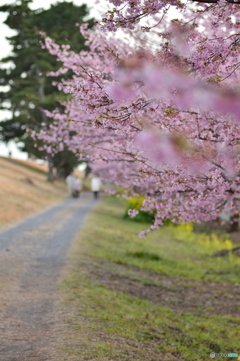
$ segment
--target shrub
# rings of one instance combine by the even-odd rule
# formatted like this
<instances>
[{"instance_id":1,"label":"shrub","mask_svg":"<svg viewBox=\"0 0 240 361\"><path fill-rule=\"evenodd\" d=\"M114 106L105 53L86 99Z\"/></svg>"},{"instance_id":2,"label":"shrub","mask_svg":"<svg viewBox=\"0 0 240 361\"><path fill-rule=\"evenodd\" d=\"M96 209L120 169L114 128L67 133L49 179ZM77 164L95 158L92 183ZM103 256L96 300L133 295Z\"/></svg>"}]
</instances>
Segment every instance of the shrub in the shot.
<instances>
[{"instance_id":1,"label":"shrub","mask_svg":"<svg viewBox=\"0 0 240 361\"><path fill-rule=\"evenodd\" d=\"M124 219L128 219L131 220L135 222L144 223L153 223L154 219L154 213L146 211L143 211L140 209L145 198L143 197L134 197L127 200L128 205L126 210L123 216ZM133 218L129 216L128 212L130 209L134 209L138 210L138 214L134 217Z\"/></svg>"}]
</instances>

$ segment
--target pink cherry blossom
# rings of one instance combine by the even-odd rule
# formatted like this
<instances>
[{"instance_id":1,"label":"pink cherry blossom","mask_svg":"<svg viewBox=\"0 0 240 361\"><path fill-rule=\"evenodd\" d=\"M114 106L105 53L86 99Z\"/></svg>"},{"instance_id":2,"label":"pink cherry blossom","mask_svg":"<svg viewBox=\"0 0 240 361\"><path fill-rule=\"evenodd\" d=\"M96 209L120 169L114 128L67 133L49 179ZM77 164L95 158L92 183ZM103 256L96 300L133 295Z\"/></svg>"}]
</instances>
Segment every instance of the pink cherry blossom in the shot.
<instances>
[{"instance_id":1,"label":"pink cherry blossom","mask_svg":"<svg viewBox=\"0 0 240 361\"><path fill-rule=\"evenodd\" d=\"M132 218L136 216L139 212L138 210L134 209L129 209L128 211L128 215Z\"/></svg>"},{"instance_id":2,"label":"pink cherry blossom","mask_svg":"<svg viewBox=\"0 0 240 361\"><path fill-rule=\"evenodd\" d=\"M44 148L53 154L66 145L81 159L90 162L91 166L103 179L124 189L123 197L145 196L141 210L154 211L155 219L149 230L141 232L142 237L161 226L165 220L171 218L175 222L201 222L217 218L223 211L234 217L240 211L240 122L239 63L240 47L239 32L240 6L222 1L212 5L189 2L182 7L181 2L156 0L112 0L113 8L105 15L95 31L88 30L84 25L80 30L85 37L90 50L76 54L67 47L59 47L50 38L45 38L45 46L62 61L62 66L54 75L60 75L70 70L73 76L58 83L58 88L72 96L65 104L64 114L57 110L46 114L54 119L53 126L34 135L44 141ZM174 7L181 15L178 20L169 20L168 13ZM124 30L127 39L119 39L114 32L121 26ZM129 210L129 216L136 216L136 210Z\"/></svg>"}]
</instances>

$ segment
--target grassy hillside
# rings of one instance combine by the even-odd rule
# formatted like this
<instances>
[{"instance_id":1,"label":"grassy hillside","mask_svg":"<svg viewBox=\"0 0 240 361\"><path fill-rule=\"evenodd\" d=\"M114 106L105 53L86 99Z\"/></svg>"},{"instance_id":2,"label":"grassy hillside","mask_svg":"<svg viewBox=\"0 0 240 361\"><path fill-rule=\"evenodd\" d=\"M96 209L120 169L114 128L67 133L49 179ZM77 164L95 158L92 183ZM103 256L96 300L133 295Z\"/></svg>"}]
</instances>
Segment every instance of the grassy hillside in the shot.
<instances>
[{"instance_id":1,"label":"grassy hillside","mask_svg":"<svg viewBox=\"0 0 240 361\"><path fill-rule=\"evenodd\" d=\"M123 220L124 206L115 200L104 200L100 201L88 217L84 227L72 246L65 275L60 287L62 302L60 308L68 326L59 351L59 360L77 361L81 360L118 361L211 361L210 353L238 353L239 357L228 357L228 359L240 360L240 313L239 308L240 296L239 289L240 259L234 255L217 260L213 255L217 248L224 248L231 240L221 241L214 237L210 238L206 235L194 235L190 229L167 226L151 234L145 239L138 238L137 234L149 225Z\"/></svg>"},{"instance_id":2,"label":"grassy hillside","mask_svg":"<svg viewBox=\"0 0 240 361\"><path fill-rule=\"evenodd\" d=\"M55 182L52 184L47 181L47 166L38 164L32 161L25 161L1 157L0 158L0 228L10 225L14 223L61 201L67 195L66 187L64 182Z\"/></svg>"}]
</instances>

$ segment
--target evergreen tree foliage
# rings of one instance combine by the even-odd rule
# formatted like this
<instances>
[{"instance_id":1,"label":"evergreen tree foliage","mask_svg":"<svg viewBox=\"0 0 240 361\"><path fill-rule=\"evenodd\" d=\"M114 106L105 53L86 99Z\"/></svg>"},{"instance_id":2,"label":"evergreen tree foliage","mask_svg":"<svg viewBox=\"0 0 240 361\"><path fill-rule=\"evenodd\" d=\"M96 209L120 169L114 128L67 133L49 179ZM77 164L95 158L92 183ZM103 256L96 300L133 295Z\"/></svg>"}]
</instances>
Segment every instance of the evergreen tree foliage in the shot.
<instances>
[{"instance_id":1,"label":"evergreen tree foliage","mask_svg":"<svg viewBox=\"0 0 240 361\"><path fill-rule=\"evenodd\" d=\"M13 3L0 6L0 11L8 14L5 24L16 32L13 36L7 38L13 48L11 54L1 60L0 73L0 85L4 86L8 86L8 90L0 92L0 109L8 109L11 113L11 118L1 122L0 127L1 134L0 139L5 142L12 140L23 142L22 150L36 157L44 158L46 155L44 151L39 150L40 144L36 148L35 143L28 131L28 127L37 131L41 128L43 123L48 127L52 121L41 110L46 109L50 111L56 108L63 110L63 106L60 102L67 99L67 95L61 92L51 83L59 79L46 76L48 72L57 70L60 64L55 57L49 54L48 50L44 49L40 46L41 40L41 36L38 32L42 31L52 38L60 45L68 43L75 52L79 52L83 49L87 49L84 43L84 39L76 24L81 24L85 22L88 14L88 10L86 5L77 6L70 2L63 2L54 4L47 10L40 9L34 10L30 9L31 0L23 0ZM65 176L78 162L77 158L67 149L48 161L50 164L56 166L61 174ZM65 164L64 169L61 171L58 164ZM91 28L94 25L92 19L88 21Z\"/></svg>"}]
</instances>

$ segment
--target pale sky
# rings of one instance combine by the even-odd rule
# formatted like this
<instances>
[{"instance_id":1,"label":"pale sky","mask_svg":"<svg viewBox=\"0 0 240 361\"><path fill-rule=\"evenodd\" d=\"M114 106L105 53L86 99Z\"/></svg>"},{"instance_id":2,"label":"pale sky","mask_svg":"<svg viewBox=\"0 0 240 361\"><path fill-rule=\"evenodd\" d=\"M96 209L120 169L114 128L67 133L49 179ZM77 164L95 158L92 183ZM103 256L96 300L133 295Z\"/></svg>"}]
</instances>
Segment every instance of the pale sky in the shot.
<instances>
[{"instance_id":1,"label":"pale sky","mask_svg":"<svg viewBox=\"0 0 240 361\"><path fill-rule=\"evenodd\" d=\"M11 52L11 48L8 42L5 38L6 36L10 36L14 34L7 26L3 23L6 18L7 14L0 13L0 48L1 50L0 55L0 59L6 56ZM0 142L0 155L7 156L9 151L11 151L14 158L27 159L27 154L19 151L15 143L13 142L9 142L8 146ZM91 10L90 15L96 18L99 17L99 11L100 10L96 9L95 0L65 0L69 2L72 2L77 5L81 5L86 3ZM32 9L43 8L47 9L52 4L56 3L56 0L34 0L32 4L30 5ZM0 121L7 118L8 112L0 111ZM0 6L10 3L14 3L14 0L0 0Z\"/></svg>"}]
</instances>

